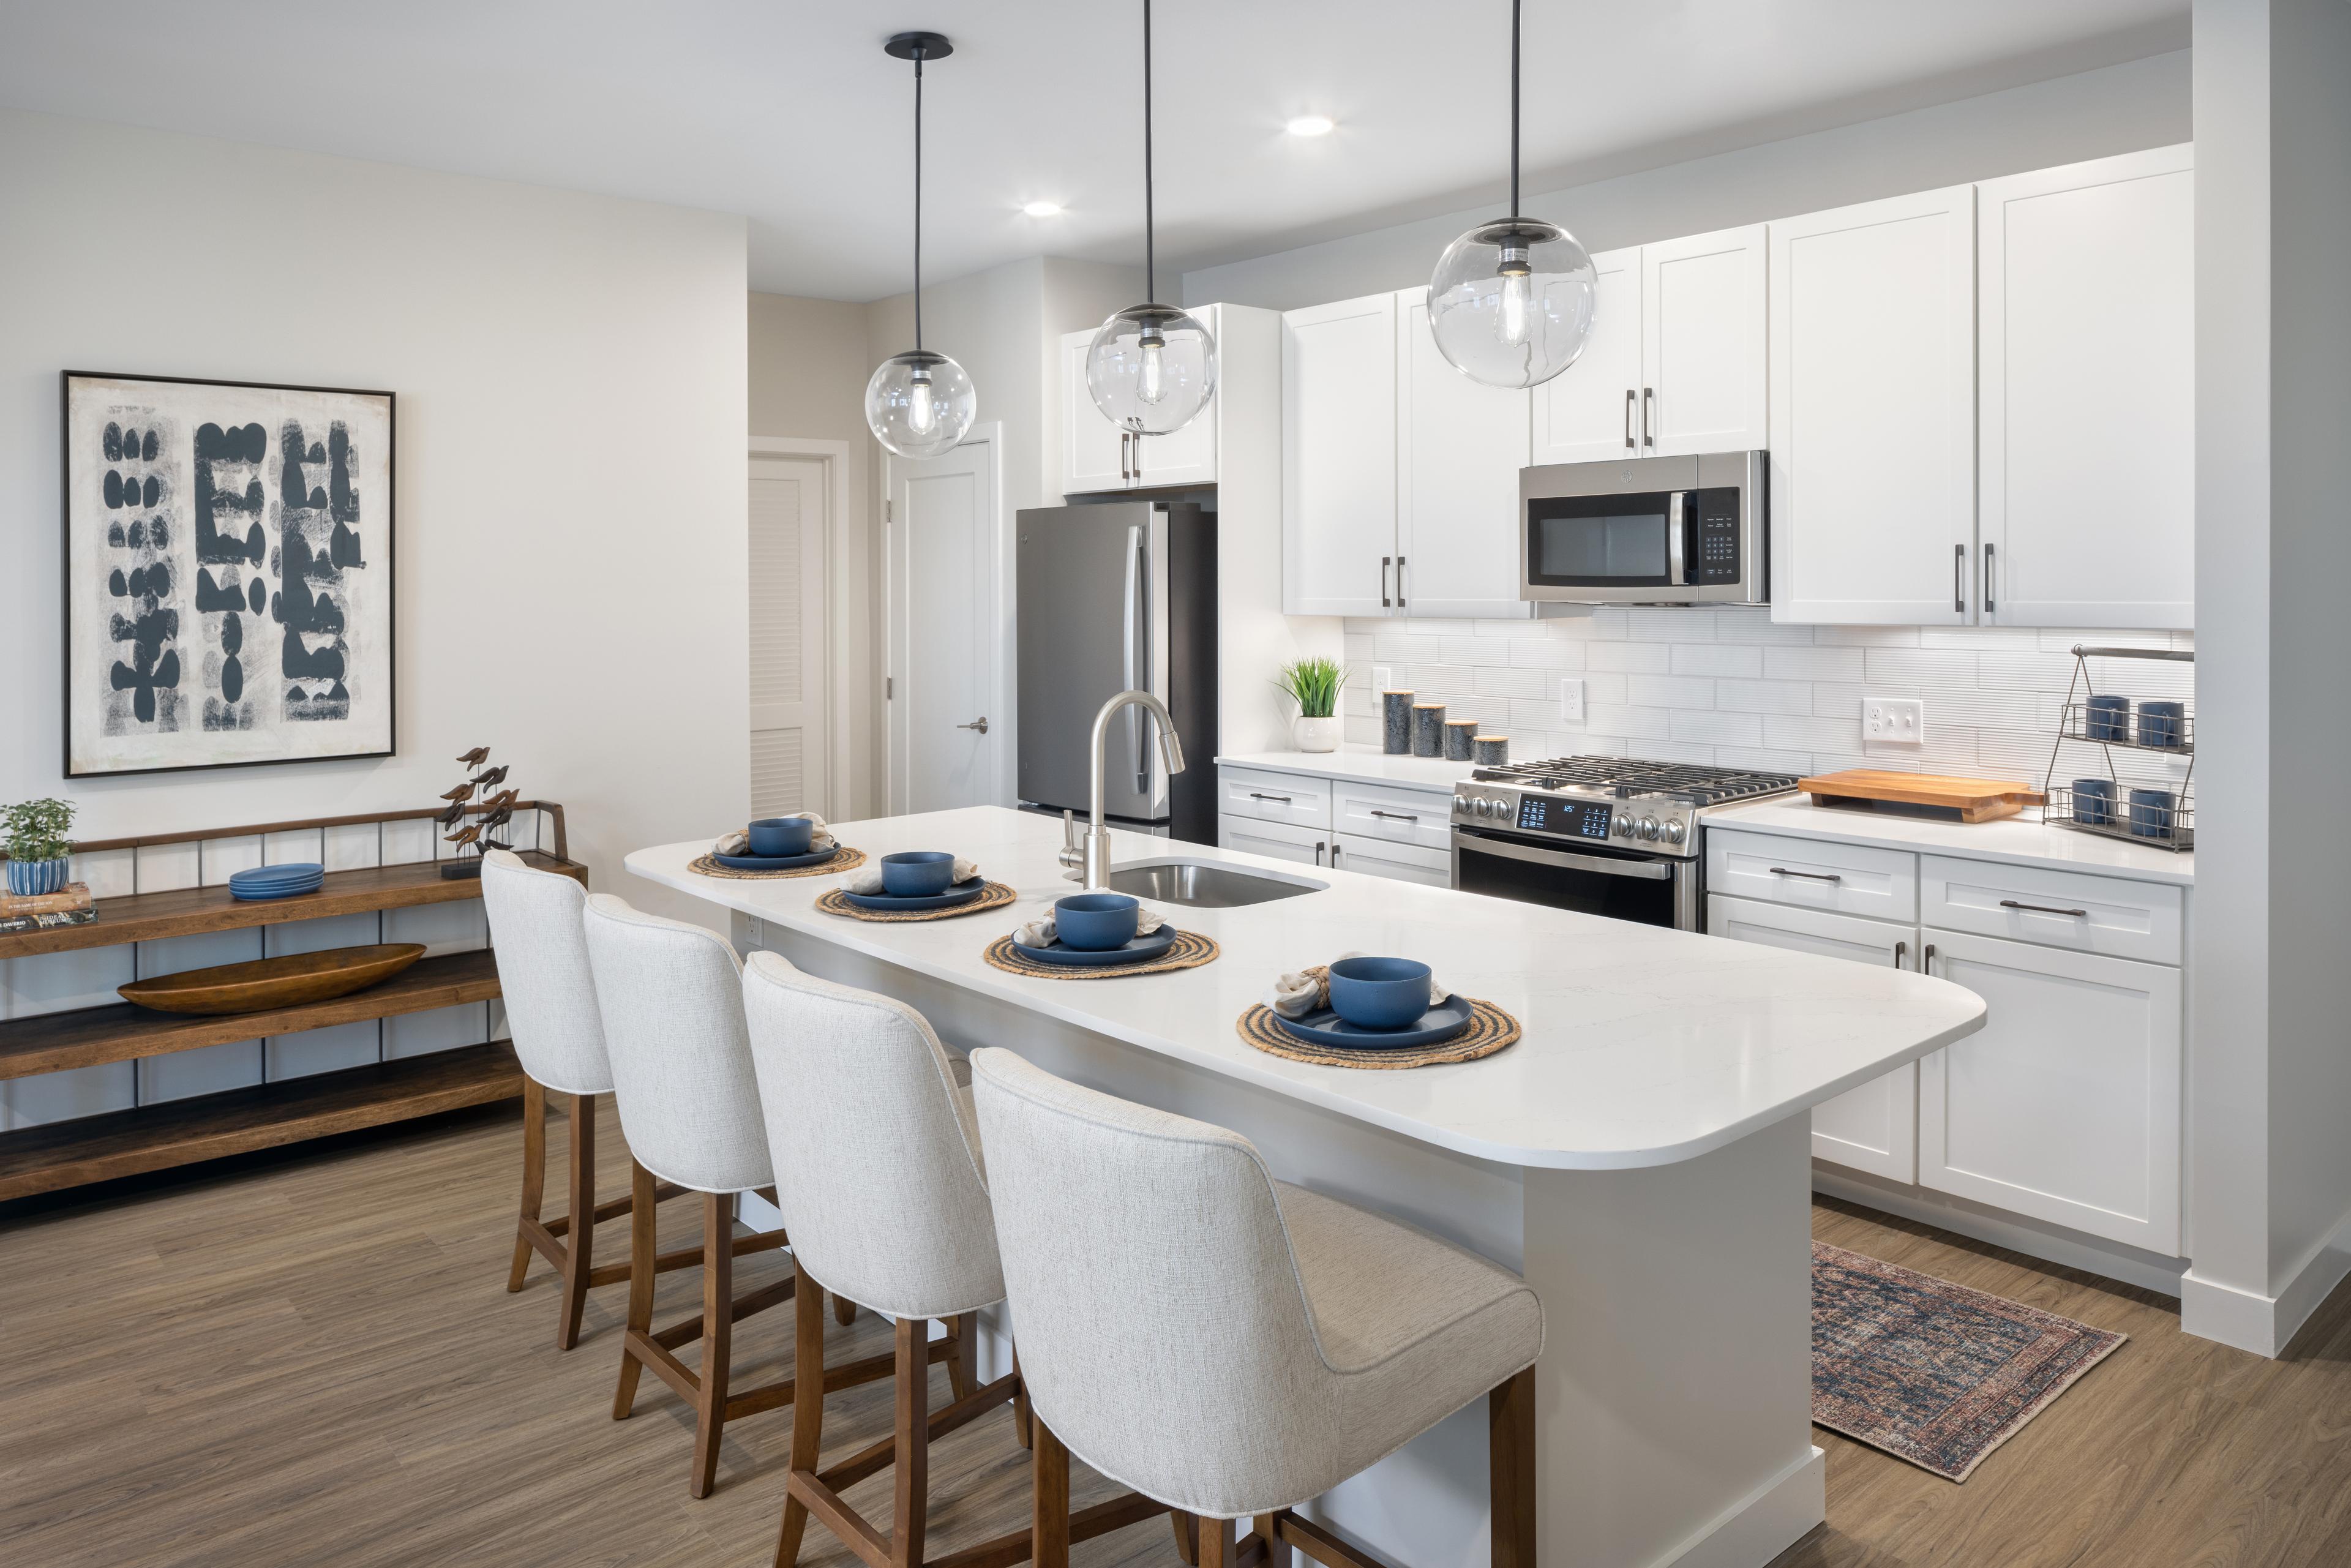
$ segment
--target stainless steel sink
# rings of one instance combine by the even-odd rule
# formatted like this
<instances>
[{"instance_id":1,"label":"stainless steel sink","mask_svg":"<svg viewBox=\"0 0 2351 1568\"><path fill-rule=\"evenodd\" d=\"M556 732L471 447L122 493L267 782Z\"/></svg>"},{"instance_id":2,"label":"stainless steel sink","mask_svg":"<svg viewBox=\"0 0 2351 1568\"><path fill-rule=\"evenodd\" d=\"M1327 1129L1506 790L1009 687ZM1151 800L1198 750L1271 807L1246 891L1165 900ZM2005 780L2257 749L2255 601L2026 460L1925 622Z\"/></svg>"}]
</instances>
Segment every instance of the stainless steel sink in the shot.
<instances>
[{"instance_id":1,"label":"stainless steel sink","mask_svg":"<svg viewBox=\"0 0 2351 1568\"><path fill-rule=\"evenodd\" d=\"M1326 883L1254 872L1214 862L1169 860L1112 867L1108 878L1110 889L1143 899L1197 907L1221 908L1249 905L1325 890Z\"/></svg>"}]
</instances>

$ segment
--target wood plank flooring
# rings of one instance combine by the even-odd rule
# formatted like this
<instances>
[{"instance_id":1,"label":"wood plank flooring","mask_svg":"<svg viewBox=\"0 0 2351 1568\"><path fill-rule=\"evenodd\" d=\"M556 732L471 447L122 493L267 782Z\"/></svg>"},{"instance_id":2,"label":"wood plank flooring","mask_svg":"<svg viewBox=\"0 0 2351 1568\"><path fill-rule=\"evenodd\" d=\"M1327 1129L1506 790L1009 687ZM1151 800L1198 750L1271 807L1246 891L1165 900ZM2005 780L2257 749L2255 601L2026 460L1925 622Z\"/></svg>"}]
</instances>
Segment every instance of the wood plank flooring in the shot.
<instances>
[{"instance_id":1,"label":"wood plank flooring","mask_svg":"<svg viewBox=\"0 0 2351 1568\"><path fill-rule=\"evenodd\" d=\"M686 1497L691 1414L650 1379L629 1422L609 1419L624 1290L591 1295L580 1349L555 1351L553 1276L536 1263L525 1291L504 1293L519 1160L518 1113L504 1105L0 1208L0 1561L14 1568L465 1564L471 1568L765 1564L780 1508L790 1419L780 1410L729 1426L714 1496ZM1959 1487L1815 1428L1829 1455L1829 1525L1783 1556L1778 1568L1893 1568L1932 1563L2154 1568L2351 1563L2351 1299L2333 1301L2283 1362L2271 1363L2181 1335L2166 1301L1825 1202L1815 1212L1823 1239L2132 1334L2132 1340ZM952 1551L1025 1521L1029 1478L1006 1410L935 1446L932 1552ZM829 1400L826 1453L843 1454L889 1430L891 1385L883 1382ZM736 1335L736 1375L748 1386L791 1364L790 1313L747 1319ZM1084 1568L1178 1562L1166 1524L1155 1521L1078 1548ZM625 1147L610 1112L598 1137L604 1197L626 1190ZM886 1350L888 1326L868 1314L829 1342L841 1358ZM697 1271L663 1276L656 1313L664 1322L696 1310ZM695 1204L663 1206L664 1247L698 1240ZM850 1493L869 1517L887 1517L886 1472ZM782 1261L763 1254L738 1262L738 1290L775 1278ZM815 1529L804 1561L845 1568L851 1554ZM623 1256L625 1224L599 1228L599 1259ZM1117 1490L1081 1471L1072 1488L1081 1507Z\"/></svg>"}]
</instances>

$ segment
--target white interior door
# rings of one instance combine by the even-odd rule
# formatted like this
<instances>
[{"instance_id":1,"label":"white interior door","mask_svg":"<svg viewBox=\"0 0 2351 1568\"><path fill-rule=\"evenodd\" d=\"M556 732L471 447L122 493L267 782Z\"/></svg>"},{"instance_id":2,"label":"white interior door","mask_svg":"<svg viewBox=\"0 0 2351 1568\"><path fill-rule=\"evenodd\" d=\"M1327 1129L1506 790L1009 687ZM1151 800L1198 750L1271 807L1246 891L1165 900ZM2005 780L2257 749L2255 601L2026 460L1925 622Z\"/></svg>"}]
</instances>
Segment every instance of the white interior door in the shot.
<instances>
[{"instance_id":1,"label":"white interior door","mask_svg":"<svg viewBox=\"0 0 2351 1568\"><path fill-rule=\"evenodd\" d=\"M1002 529L994 440L974 439L941 456L919 461L891 459L888 528L891 568L891 801L896 812L919 812L980 804L1011 804L1002 760L1011 754L1009 715L1004 704Z\"/></svg>"},{"instance_id":2,"label":"white interior door","mask_svg":"<svg viewBox=\"0 0 2351 1568\"><path fill-rule=\"evenodd\" d=\"M1766 405L1766 227L1758 225L1648 246L1642 248L1645 392L1654 392L1655 407L1642 412L1650 423L1646 453L1656 456L1741 451L1762 447L1768 441Z\"/></svg>"},{"instance_id":3,"label":"white interior door","mask_svg":"<svg viewBox=\"0 0 2351 1568\"><path fill-rule=\"evenodd\" d=\"M814 457L760 455L750 459L748 517L750 804L755 818L801 810L828 811L826 693L826 541L831 530L829 464Z\"/></svg>"},{"instance_id":4,"label":"white interior door","mask_svg":"<svg viewBox=\"0 0 2351 1568\"><path fill-rule=\"evenodd\" d=\"M1637 392L1641 381L1643 319L1641 247L1635 246L1596 255L1594 315L1585 350L1565 371L1531 390L1531 462L1537 465L1639 457Z\"/></svg>"}]
</instances>

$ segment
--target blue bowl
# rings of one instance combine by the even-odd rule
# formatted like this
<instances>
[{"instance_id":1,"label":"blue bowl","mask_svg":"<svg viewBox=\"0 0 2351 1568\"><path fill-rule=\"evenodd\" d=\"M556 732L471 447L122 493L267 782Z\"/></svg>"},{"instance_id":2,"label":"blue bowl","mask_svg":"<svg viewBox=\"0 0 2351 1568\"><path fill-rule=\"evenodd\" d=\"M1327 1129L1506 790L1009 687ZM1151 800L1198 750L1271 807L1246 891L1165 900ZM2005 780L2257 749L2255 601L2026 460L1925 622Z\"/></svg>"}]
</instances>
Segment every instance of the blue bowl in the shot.
<instances>
[{"instance_id":1,"label":"blue bowl","mask_svg":"<svg viewBox=\"0 0 2351 1568\"><path fill-rule=\"evenodd\" d=\"M953 854L947 852L929 851L899 852L882 856L880 866L884 892L896 896L933 897L946 892L953 881Z\"/></svg>"},{"instance_id":2,"label":"blue bowl","mask_svg":"<svg viewBox=\"0 0 2351 1568\"><path fill-rule=\"evenodd\" d=\"M1396 1030L1415 1024L1428 1009L1431 970L1427 965L1414 960L1374 956L1340 959L1329 967L1330 1006L1347 1022L1363 1029Z\"/></svg>"},{"instance_id":3,"label":"blue bowl","mask_svg":"<svg viewBox=\"0 0 2351 1568\"><path fill-rule=\"evenodd\" d=\"M768 858L804 854L811 850L814 823L805 817L760 819L751 822L747 829L751 854Z\"/></svg>"},{"instance_id":4,"label":"blue bowl","mask_svg":"<svg viewBox=\"0 0 2351 1568\"><path fill-rule=\"evenodd\" d=\"M1056 936L1061 945L1082 951L1101 951L1120 947L1135 938L1140 907L1136 899L1129 895L1098 892L1065 896L1054 904Z\"/></svg>"}]
</instances>

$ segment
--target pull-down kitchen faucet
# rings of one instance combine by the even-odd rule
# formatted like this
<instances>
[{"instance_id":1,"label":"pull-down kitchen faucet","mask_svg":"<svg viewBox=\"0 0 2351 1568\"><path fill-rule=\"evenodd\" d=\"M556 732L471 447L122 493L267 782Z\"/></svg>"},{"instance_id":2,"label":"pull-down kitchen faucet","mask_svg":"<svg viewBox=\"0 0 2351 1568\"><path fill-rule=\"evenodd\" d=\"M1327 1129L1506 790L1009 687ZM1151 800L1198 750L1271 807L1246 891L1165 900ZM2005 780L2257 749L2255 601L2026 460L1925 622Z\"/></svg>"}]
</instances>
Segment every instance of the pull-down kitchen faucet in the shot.
<instances>
[{"instance_id":1,"label":"pull-down kitchen faucet","mask_svg":"<svg viewBox=\"0 0 2351 1568\"><path fill-rule=\"evenodd\" d=\"M1156 721L1163 759L1170 775L1183 771L1186 767L1180 742L1169 711L1161 700L1145 690L1128 689L1109 699L1095 716L1091 737L1090 828L1080 844L1071 814L1065 810L1065 843L1059 856L1061 865L1081 871L1081 885L1088 890L1107 890L1111 852L1110 838L1104 821L1104 767L1107 734L1111 719L1123 706L1132 704L1144 706Z\"/></svg>"}]
</instances>

